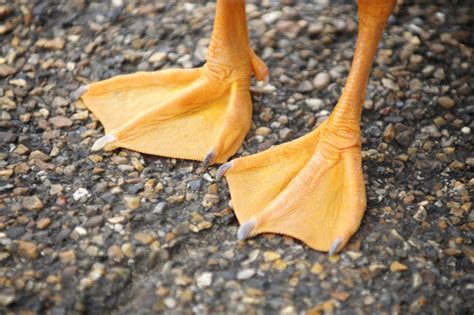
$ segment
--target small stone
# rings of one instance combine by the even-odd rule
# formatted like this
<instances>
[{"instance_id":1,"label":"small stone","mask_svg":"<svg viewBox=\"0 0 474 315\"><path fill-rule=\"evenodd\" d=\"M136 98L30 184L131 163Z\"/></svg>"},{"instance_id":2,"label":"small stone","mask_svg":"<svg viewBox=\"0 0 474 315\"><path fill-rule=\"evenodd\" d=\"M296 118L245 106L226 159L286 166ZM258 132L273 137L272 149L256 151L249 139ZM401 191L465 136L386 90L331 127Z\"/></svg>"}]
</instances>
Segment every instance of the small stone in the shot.
<instances>
[{"instance_id":1,"label":"small stone","mask_svg":"<svg viewBox=\"0 0 474 315\"><path fill-rule=\"evenodd\" d=\"M2 132L4 131L0 132L0 144L13 143L18 139L18 136L15 134L11 132Z\"/></svg>"},{"instance_id":2,"label":"small stone","mask_svg":"<svg viewBox=\"0 0 474 315\"><path fill-rule=\"evenodd\" d=\"M283 129L279 131L279 135L281 139L286 140L287 140L292 136L293 132L291 129L287 128L283 128Z\"/></svg>"},{"instance_id":3,"label":"small stone","mask_svg":"<svg viewBox=\"0 0 474 315\"><path fill-rule=\"evenodd\" d=\"M279 259L274 262L272 267L277 270L281 271L285 270L288 266L288 262L287 264L284 260L281 259Z\"/></svg>"},{"instance_id":4,"label":"small stone","mask_svg":"<svg viewBox=\"0 0 474 315\"><path fill-rule=\"evenodd\" d=\"M0 64L0 77L6 77L15 74L17 71L17 69L11 66L3 64Z\"/></svg>"},{"instance_id":5,"label":"small stone","mask_svg":"<svg viewBox=\"0 0 474 315\"><path fill-rule=\"evenodd\" d=\"M198 287L203 288L208 287L212 284L212 280L213 274L210 272L204 272L196 278L196 280Z\"/></svg>"},{"instance_id":6,"label":"small stone","mask_svg":"<svg viewBox=\"0 0 474 315\"><path fill-rule=\"evenodd\" d=\"M40 160L44 162L45 162L51 159L50 158L47 154L39 150L35 150L30 153L29 158L31 160Z\"/></svg>"},{"instance_id":7,"label":"small stone","mask_svg":"<svg viewBox=\"0 0 474 315\"><path fill-rule=\"evenodd\" d=\"M282 12L280 11L273 11L266 14L262 15L261 20L262 18L262 21L269 25L273 24L282 16Z\"/></svg>"},{"instance_id":8,"label":"small stone","mask_svg":"<svg viewBox=\"0 0 474 315\"><path fill-rule=\"evenodd\" d=\"M73 121L70 119L66 117L62 116L56 116L49 119L49 120L54 126L58 128L69 127L73 124Z\"/></svg>"},{"instance_id":9,"label":"small stone","mask_svg":"<svg viewBox=\"0 0 474 315\"><path fill-rule=\"evenodd\" d=\"M386 128L383 133L383 138L384 142L389 143L395 138L395 129L393 125L394 124L389 124Z\"/></svg>"},{"instance_id":10,"label":"small stone","mask_svg":"<svg viewBox=\"0 0 474 315\"><path fill-rule=\"evenodd\" d=\"M403 202L405 205L409 205L414 203L415 201L415 196L413 195L408 195L403 198Z\"/></svg>"},{"instance_id":11,"label":"small stone","mask_svg":"<svg viewBox=\"0 0 474 315\"><path fill-rule=\"evenodd\" d=\"M412 143L414 136L414 135L413 131L409 130L404 130L406 131L402 131L396 134L395 139L400 145L404 146L408 146Z\"/></svg>"},{"instance_id":12,"label":"small stone","mask_svg":"<svg viewBox=\"0 0 474 315\"><path fill-rule=\"evenodd\" d=\"M41 230L45 229L51 224L52 220L49 218L42 218L36 223L36 227Z\"/></svg>"},{"instance_id":13,"label":"small stone","mask_svg":"<svg viewBox=\"0 0 474 315\"><path fill-rule=\"evenodd\" d=\"M261 136L265 136L270 134L271 133L271 129L267 127L260 127L256 130L256 134Z\"/></svg>"},{"instance_id":14,"label":"small stone","mask_svg":"<svg viewBox=\"0 0 474 315\"><path fill-rule=\"evenodd\" d=\"M188 234L190 230L189 228L189 224L186 222L182 222L177 224L173 231L176 235L184 235Z\"/></svg>"},{"instance_id":15,"label":"small stone","mask_svg":"<svg viewBox=\"0 0 474 315\"><path fill-rule=\"evenodd\" d=\"M88 220L84 225L84 227L89 228L97 227L98 226L102 226L104 222L104 216L102 215L97 215L88 219Z\"/></svg>"},{"instance_id":16,"label":"small stone","mask_svg":"<svg viewBox=\"0 0 474 315\"><path fill-rule=\"evenodd\" d=\"M16 103L14 101L7 97L0 97L0 108L3 110L15 110L17 107Z\"/></svg>"},{"instance_id":17,"label":"small stone","mask_svg":"<svg viewBox=\"0 0 474 315\"><path fill-rule=\"evenodd\" d=\"M121 247L121 249L123 253L126 257L131 258L134 256L134 252L133 245L130 243L124 243Z\"/></svg>"},{"instance_id":18,"label":"small stone","mask_svg":"<svg viewBox=\"0 0 474 315\"><path fill-rule=\"evenodd\" d=\"M438 99L438 103L442 108L446 109L450 109L454 107L455 105L455 103L453 99L447 96L443 96Z\"/></svg>"},{"instance_id":19,"label":"small stone","mask_svg":"<svg viewBox=\"0 0 474 315\"><path fill-rule=\"evenodd\" d=\"M306 103L311 109L312 110L316 112L320 111L324 106L324 104L322 100L320 99L314 98L310 98L305 100Z\"/></svg>"},{"instance_id":20,"label":"small stone","mask_svg":"<svg viewBox=\"0 0 474 315\"><path fill-rule=\"evenodd\" d=\"M318 275L322 273L324 271L324 267L319 263L314 263L310 271L314 274L318 274Z\"/></svg>"},{"instance_id":21,"label":"small stone","mask_svg":"<svg viewBox=\"0 0 474 315\"><path fill-rule=\"evenodd\" d=\"M22 206L28 210L33 211L37 211L42 209L43 207L43 202L36 196L27 196L29 197L24 197L22 202Z\"/></svg>"},{"instance_id":22,"label":"small stone","mask_svg":"<svg viewBox=\"0 0 474 315\"><path fill-rule=\"evenodd\" d=\"M469 135L471 133L471 129L468 127L466 126L461 128L461 133L466 134L464 135Z\"/></svg>"},{"instance_id":23,"label":"small stone","mask_svg":"<svg viewBox=\"0 0 474 315\"><path fill-rule=\"evenodd\" d=\"M29 152L29 148L22 144L21 145L20 143L14 151L16 154L23 155Z\"/></svg>"},{"instance_id":24,"label":"small stone","mask_svg":"<svg viewBox=\"0 0 474 315\"><path fill-rule=\"evenodd\" d=\"M313 81L313 84L316 90L318 91L322 91L327 88L331 80L331 78L329 74L324 72L317 74Z\"/></svg>"},{"instance_id":25,"label":"small stone","mask_svg":"<svg viewBox=\"0 0 474 315\"><path fill-rule=\"evenodd\" d=\"M56 96L53 100L52 103L53 107L64 107L68 105L69 105L69 103L64 97L60 96Z\"/></svg>"},{"instance_id":26,"label":"small stone","mask_svg":"<svg viewBox=\"0 0 474 315\"><path fill-rule=\"evenodd\" d=\"M400 90L399 86L395 82L390 79L386 78L383 78L382 81L383 86L388 89L395 91L399 91Z\"/></svg>"},{"instance_id":27,"label":"small stone","mask_svg":"<svg viewBox=\"0 0 474 315\"><path fill-rule=\"evenodd\" d=\"M74 250L69 250L61 252L58 255L61 262L62 263L66 265L71 265L75 263L76 261L76 256Z\"/></svg>"},{"instance_id":28,"label":"small stone","mask_svg":"<svg viewBox=\"0 0 474 315\"><path fill-rule=\"evenodd\" d=\"M87 189L83 188L78 188L73 194L73 198L76 202L77 201L84 197L89 197L90 195L90 194Z\"/></svg>"},{"instance_id":29,"label":"small stone","mask_svg":"<svg viewBox=\"0 0 474 315\"><path fill-rule=\"evenodd\" d=\"M144 167L142 163L136 158L132 158L131 162L135 170L139 172L143 171Z\"/></svg>"},{"instance_id":30,"label":"small stone","mask_svg":"<svg viewBox=\"0 0 474 315\"><path fill-rule=\"evenodd\" d=\"M299 84L297 88L298 92L302 92L303 93L312 91L314 88L310 81L306 80Z\"/></svg>"},{"instance_id":31,"label":"small stone","mask_svg":"<svg viewBox=\"0 0 474 315\"><path fill-rule=\"evenodd\" d=\"M80 112L73 114L71 117L72 120L86 120L89 116L89 112L87 111L80 111Z\"/></svg>"},{"instance_id":32,"label":"small stone","mask_svg":"<svg viewBox=\"0 0 474 315\"><path fill-rule=\"evenodd\" d=\"M250 269L244 269L238 272L237 275L237 279L240 280L246 280L251 278L255 275L255 271L256 270L248 268Z\"/></svg>"},{"instance_id":33,"label":"small stone","mask_svg":"<svg viewBox=\"0 0 474 315\"><path fill-rule=\"evenodd\" d=\"M148 60L151 63L158 63L160 64L166 62L168 58L166 53L160 52L156 52L152 54Z\"/></svg>"},{"instance_id":34,"label":"small stone","mask_svg":"<svg viewBox=\"0 0 474 315\"><path fill-rule=\"evenodd\" d=\"M365 297L363 302L364 302L365 305L372 305L376 301L374 297L370 295L370 296Z\"/></svg>"},{"instance_id":35,"label":"small stone","mask_svg":"<svg viewBox=\"0 0 474 315\"><path fill-rule=\"evenodd\" d=\"M19 256L32 260L36 259L38 255L37 246L35 243L31 242L23 241L19 241L18 248L18 252Z\"/></svg>"},{"instance_id":36,"label":"small stone","mask_svg":"<svg viewBox=\"0 0 474 315\"><path fill-rule=\"evenodd\" d=\"M140 204L140 198L133 196L125 196L123 199L124 205L129 209L135 209L139 208Z\"/></svg>"},{"instance_id":37,"label":"small stone","mask_svg":"<svg viewBox=\"0 0 474 315\"><path fill-rule=\"evenodd\" d=\"M135 235L135 240L139 241L140 242L145 245L147 245L151 244L154 240L154 236L148 233L140 232L136 234Z\"/></svg>"},{"instance_id":38,"label":"small stone","mask_svg":"<svg viewBox=\"0 0 474 315\"><path fill-rule=\"evenodd\" d=\"M52 185L51 186L49 192L52 195L58 195L63 191L64 187L62 185L58 184L54 184Z\"/></svg>"},{"instance_id":39,"label":"small stone","mask_svg":"<svg viewBox=\"0 0 474 315\"><path fill-rule=\"evenodd\" d=\"M117 262L123 261L124 255L119 245L112 245L112 246L108 248L107 253L108 257Z\"/></svg>"},{"instance_id":40,"label":"small stone","mask_svg":"<svg viewBox=\"0 0 474 315\"><path fill-rule=\"evenodd\" d=\"M278 259L280 259L281 255L279 253L271 251L265 251L263 255L265 261L268 262L274 261Z\"/></svg>"},{"instance_id":41,"label":"small stone","mask_svg":"<svg viewBox=\"0 0 474 315\"><path fill-rule=\"evenodd\" d=\"M408 270L408 267L405 265L397 261L393 261L390 266L390 270L393 272L402 272Z\"/></svg>"},{"instance_id":42,"label":"small stone","mask_svg":"<svg viewBox=\"0 0 474 315\"><path fill-rule=\"evenodd\" d=\"M157 214L161 214L163 212L166 207L166 202L159 202L154 208L152 212L153 213Z\"/></svg>"},{"instance_id":43,"label":"small stone","mask_svg":"<svg viewBox=\"0 0 474 315\"><path fill-rule=\"evenodd\" d=\"M48 39L46 39L42 38L37 41L35 45L41 48L52 50L61 50L64 48L65 44L65 40L60 38Z\"/></svg>"},{"instance_id":44,"label":"small stone","mask_svg":"<svg viewBox=\"0 0 474 315\"><path fill-rule=\"evenodd\" d=\"M11 294L5 293L0 293L0 306L1 306L5 307L11 304L15 301L15 296L12 291L12 293Z\"/></svg>"}]
</instances>

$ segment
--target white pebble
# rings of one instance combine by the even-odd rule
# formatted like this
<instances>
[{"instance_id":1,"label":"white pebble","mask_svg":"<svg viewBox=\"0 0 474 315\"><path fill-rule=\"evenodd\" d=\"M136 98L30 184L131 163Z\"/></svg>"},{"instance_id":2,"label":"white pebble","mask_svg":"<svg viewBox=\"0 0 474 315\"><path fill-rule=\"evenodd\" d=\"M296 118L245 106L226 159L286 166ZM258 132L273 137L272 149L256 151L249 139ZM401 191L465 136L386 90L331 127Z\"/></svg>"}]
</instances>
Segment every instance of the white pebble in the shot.
<instances>
[{"instance_id":1,"label":"white pebble","mask_svg":"<svg viewBox=\"0 0 474 315\"><path fill-rule=\"evenodd\" d=\"M243 269L237 273L237 279L242 280L244 280L249 279L255 275L255 270L253 269Z\"/></svg>"},{"instance_id":2,"label":"white pebble","mask_svg":"<svg viewBox=\"0 0 474 315\"><path fill-rule=\"evenodd\" d=\"M83 197L89 197L90 195L88 191L84 188L79 188L74 192L73 197L74 200L77 201Z\"/></svg>"},{"instance_id":3,"label":"white pebble","mask_svg":"<svg viewBox=\"0 0 474 315\"><path fill-rule=\"evenodd\" d=\"M212 284L212 280L213 274L210 272L205 272L198 276L197 279L197 286L201 288L208 287Z\"/></svg>"}]
</instances>

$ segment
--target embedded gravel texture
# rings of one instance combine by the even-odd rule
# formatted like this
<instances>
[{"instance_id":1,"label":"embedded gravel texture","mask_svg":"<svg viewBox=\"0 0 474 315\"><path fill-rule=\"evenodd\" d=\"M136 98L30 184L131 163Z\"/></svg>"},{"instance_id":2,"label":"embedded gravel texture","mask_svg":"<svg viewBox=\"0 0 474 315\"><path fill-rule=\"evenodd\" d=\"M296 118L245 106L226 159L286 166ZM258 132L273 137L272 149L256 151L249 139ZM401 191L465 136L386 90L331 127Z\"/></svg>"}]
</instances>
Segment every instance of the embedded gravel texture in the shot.
<instances>
[{"instance_id":1,"label":"embedded gravel texture","mask_svg":"<svg viewBox=\"0 0 474 315\"><path fill-rule=\"evenodd\" d=\"M236 241L238 223L229 205L230 197L225 181L213 182L216 166L204 171L199 163L144 155L126 150L91 153L91 144L103 134L103 128L80 101L72 102L69 94L83 84L141 70L197 67L204 63L216 3L205 1L170 1L0 0L0 314L222 314L313 314L326 313L349 314L470 314L474 308L474 213L472 209L473 167L473 18L471 1L401 1L384 34L369 82L363 117L363 166L366 180L368 207L360 229L342 254L330 257L290 238L268 234L243 242ZM341 92L350 66L357 30L356 1L249 0L247 7L252 46L272 70L270 85L253 87L254 124L237 156L254 153L303 135L328 117Z\"/></svg>"}]
</instances>

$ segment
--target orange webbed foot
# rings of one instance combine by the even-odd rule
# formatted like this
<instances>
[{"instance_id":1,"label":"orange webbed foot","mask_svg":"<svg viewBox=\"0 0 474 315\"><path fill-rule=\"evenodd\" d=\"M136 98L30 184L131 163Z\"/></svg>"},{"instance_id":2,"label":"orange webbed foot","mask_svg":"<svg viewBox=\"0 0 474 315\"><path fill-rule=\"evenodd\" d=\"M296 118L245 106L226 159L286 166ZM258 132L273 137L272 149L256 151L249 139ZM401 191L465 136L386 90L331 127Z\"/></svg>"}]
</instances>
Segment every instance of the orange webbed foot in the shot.
<instances>
[{"instance_id":1,"label":"orange webbed foot","mask_svg":"<svg viewBox=\"0 0 474 315\"><path fill-rule=\"evenodd\" d=\"M116 77L80 88L74 97L80 97L86 105L98 118L104 126L106 135L95 142L92 150L99 150L103 148L110 150L120 147L144 153L163 156L195 160L205 160L209 163L222 163L237 151L251 125L252 104L247 82L238 78L224 78L220 80L208 75L208 70L204 67L199 69L181 70L176 69L126 75Z\"/></svg>"},{"instance_id":2,"label":"orange webbed foot","mask_svg":"<svg viewBox=\"0 0 474 315\"><path fill-rule=\"evenodd\" d=\"M202 68L190 69L172 69L123 75L82 87L70 96L74 99L81 98L85 104L97 117L104 126L106 134L93 145L92 150L123 148L154 155L202 161L205 167L210 164L224 162L238 150L251 125L252 104L250 94L250 81L253 73L258 81L268 79L268 69L249 46L244 0L236 1L218 1L216 8L216 16L206 64Z\"/></svg>"},{"instance_id":3,"label":"orange webbed foot","mask_svg":"<svg viewBox=\"0 0 474 315\"><path fill-rule=\"evenodd\" d=\"M241 225L237 236L240 240L262 233L274 233L288 235L302 241L312 248L334 254L342 249L359 227L365 208L365 190L362 172L359 140L346 142L346 137L340 138L326 122L305 136L254 155L233 160L222 165L216 176L225 176L229 185L234 210Z\"/></svg>"}]
</instances>

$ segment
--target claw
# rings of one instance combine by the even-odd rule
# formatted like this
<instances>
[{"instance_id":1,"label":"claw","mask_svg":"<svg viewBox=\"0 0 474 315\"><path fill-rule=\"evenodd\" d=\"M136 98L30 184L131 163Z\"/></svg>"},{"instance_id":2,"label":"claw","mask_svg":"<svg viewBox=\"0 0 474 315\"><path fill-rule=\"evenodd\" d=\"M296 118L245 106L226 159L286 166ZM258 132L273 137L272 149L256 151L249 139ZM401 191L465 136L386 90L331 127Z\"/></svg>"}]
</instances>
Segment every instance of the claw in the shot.
<instances>
[{"instance_id":1,"label":"claw","mask_svg":"<svg viewBox=\"0 0 474 315\"><path fill-rule=\"evenodd\" d=\"M93 145L91 149L93 151L97 151L101 150L108 144L113 142L117 140L117 138L115 135L111 134L108 134L98 139Z\"/></svg>"},{"instance_id":2,"label":"claw","mask_svg":"<svg viewBox=\"0 0 474 315\"><path fill-rule=\"evenodd\" d=\"M223 176L232 166L232 162L227 162L220 166L218 170L217 169L216 177L216 181L219 181Z\"/></svg>"},{"instance_id":3,"label":"claw","mask_svg":"<svg viewBox=\"0 0 474 315\"><path fill-rule=\"evenodd\" d=\"M213 162L216 156L216 154L214 150L211 150L206 156L204 160L203 159L202 167L205 169Z\"/></svg>"},{"instance_id":4,"label":"claw","mask_svg":"<svg viewBox=\"0 0 474 315\"><path fill-rule=\"evenodd\" d=\"M262 82L262 86L265 86L269 83L270 79L270 75L268 75L264 78L265 79L259 82Z\"/></svg>"},{"instance_id":5,"label":"claw","mask_svg":"<svg viewBox=\"0 0 474 315\"><path fill-rule=\"evenodd\" d=\"M88 91L88 87L89 86L85 85L80 86L80 87L70 94L70 97L72 101L77 101L82 95Z\"/></svg>"},{"instance_id":6,"label":"claw","mask_svg":"<svg viewBox=\"0 0 474 315\"><path fill-rule=\"evenodd\" d=\"M333 242L328 252L329 257L330 256L333 256L336 252L341 244L343 239L341 238L343 237L339 237Z\"/></svg>"},{"instance_id":7,"label":"claw","mask_svg":"<svg viewBox=\"0 0 474 315\"><path fill-rule=\"evenodd\" d=\"M238 230L237 236L238 240L245 240L250 234L255 227L257 222L256 221L255 219L251 219L240 226Z\"/></svg>"}]
</instances>

